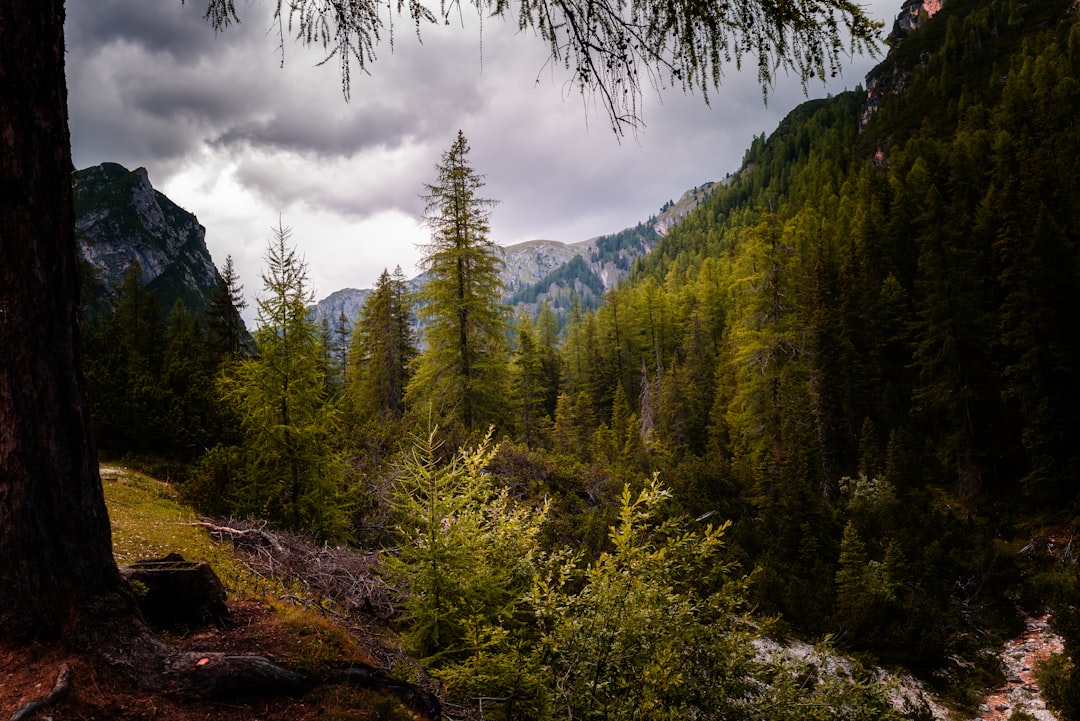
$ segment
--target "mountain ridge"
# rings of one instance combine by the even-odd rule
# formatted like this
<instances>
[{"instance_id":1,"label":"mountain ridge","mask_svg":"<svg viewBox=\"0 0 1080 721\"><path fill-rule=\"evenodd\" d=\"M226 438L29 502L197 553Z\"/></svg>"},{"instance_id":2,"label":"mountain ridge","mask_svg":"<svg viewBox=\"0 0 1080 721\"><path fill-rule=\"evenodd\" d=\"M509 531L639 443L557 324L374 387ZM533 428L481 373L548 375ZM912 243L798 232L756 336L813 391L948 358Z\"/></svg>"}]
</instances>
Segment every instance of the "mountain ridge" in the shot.
<instances>
[{"instance_id":1,"label":"mountain ridge","mask_svg":"<svg viewBox=\"0 0 1080 721\"><path fill-rule=\"evenodd\" d=\"M84 303L91 317L108 303L111 294L135 262L141 267L141 279L160 301L163 311L167 313L178 299L191 311L201 313L221 279L205 242L205 229L195 215L185 210L154 188L145 167L129 170L120 164L107 162L74 172L74 198L78 247L87 279Z\"/></svg>"}]
</instances>

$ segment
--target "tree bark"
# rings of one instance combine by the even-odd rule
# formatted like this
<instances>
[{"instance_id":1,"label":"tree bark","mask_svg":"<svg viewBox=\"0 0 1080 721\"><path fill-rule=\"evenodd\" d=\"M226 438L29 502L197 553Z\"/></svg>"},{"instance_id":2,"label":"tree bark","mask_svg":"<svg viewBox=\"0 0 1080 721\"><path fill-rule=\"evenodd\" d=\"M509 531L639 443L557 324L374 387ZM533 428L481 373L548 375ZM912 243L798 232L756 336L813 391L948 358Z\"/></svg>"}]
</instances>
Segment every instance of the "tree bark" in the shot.
<instances>
[{"instance_id":1,"label":"tree bark","mask_svg":"<svg viewBox=\"0 0 1080 721\"><path fill-rule=\"evenodd\" d=\"M70 637L80 631L89 611L129 603L112 555L110 530L89 423L78 315L78 268L71 189L72 172L64 63L63 0L0 0L0 579L0 637L25 641Z\"/></svg>"}]
</instances>

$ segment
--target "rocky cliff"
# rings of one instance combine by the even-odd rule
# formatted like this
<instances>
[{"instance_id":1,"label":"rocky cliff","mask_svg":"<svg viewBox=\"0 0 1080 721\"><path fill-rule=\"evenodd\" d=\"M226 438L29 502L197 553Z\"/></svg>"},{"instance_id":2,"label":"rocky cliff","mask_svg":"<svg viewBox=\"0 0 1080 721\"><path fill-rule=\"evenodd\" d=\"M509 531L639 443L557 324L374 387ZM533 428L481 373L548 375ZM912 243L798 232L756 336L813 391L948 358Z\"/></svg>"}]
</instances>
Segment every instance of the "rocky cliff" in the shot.
<instances>
[{"instance_id":1,"label":"rocky cliff","mask_svg":"<svg viewBox=\"0 0 1080 721\"><path fill-rule=\"evenodd\" d=\"M191 311L201 311L220 277L205 243L205 230L194 215L181 208L152 187L145 167L131 171L116 163L104 163L76 172L74 193L77 237L82 257L90 276L88 304L93 307L105 302L133 263L139 262L143 280L159 299L165 312L180 298Z\"/></svg>"}]
</instances>

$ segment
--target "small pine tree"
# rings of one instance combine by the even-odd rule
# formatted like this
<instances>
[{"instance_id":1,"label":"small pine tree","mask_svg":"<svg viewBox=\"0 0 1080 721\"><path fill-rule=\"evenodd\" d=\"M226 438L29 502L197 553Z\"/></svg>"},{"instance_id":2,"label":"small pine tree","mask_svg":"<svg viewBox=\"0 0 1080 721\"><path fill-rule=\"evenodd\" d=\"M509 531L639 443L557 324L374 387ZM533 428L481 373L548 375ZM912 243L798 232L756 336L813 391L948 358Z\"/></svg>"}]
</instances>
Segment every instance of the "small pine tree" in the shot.
<instances>
[{"instance_id":1,"label":"small pine tree","mask_svg":"<svg viewBox=\"0 0 1080 721\"><path fill-rule=\"evenodd\" d=\"M306 309L313 300L305 263L289 242L291 230L279 224L266 252L267 268L262 277L266 294L258 300L259 324L255 337L259 354L239 362L221 381L222 396L238 410L245 433L243 447L245 462L241 488L234 490L234 511L280 521L292 528L310 530L323 537L339 537L345 534L345 511L339 502L340 484L343 474L342 462L330 442L337 425L337 409L327 398L325 369L319 339L319 331Z\"/></svg>"}]
</instances>

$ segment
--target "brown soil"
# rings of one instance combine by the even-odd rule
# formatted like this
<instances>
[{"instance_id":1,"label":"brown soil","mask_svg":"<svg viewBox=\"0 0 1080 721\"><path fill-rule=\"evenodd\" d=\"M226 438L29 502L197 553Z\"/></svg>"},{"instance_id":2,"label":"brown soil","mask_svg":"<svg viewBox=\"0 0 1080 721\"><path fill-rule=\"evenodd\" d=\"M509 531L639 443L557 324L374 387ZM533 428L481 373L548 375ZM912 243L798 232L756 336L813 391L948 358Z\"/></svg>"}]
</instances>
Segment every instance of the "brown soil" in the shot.
<instances>
[{"instance_id":1,"label":"brown soil","mask_svg":"<svg viewBox=\"0 0 1080 721\"><path fill-rule=\"evenodd\" d=\"M60 665L67 662L73 673L70 692L65 699L37 714L34 719L58 721L88 721L92 719L178 721L199 720L212 721L309 721L330 719L357 720L415 717L386 697L372 692L339 687L321 688L301 698L279 697L257 697L234 699L225 702L180 700L140 689L92 655L74 652L59 646L10 647L0 642L0 719L7 719L25 704L48 693L53 689ZM183 650L210 650L230 653L264 655L281 662L283 635L280 620L269 607L256 601L237 601L230 606L236 625L228 630L208 630L169 640Z\"/></svg>"}]
</instances>

